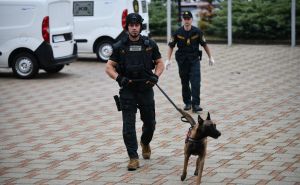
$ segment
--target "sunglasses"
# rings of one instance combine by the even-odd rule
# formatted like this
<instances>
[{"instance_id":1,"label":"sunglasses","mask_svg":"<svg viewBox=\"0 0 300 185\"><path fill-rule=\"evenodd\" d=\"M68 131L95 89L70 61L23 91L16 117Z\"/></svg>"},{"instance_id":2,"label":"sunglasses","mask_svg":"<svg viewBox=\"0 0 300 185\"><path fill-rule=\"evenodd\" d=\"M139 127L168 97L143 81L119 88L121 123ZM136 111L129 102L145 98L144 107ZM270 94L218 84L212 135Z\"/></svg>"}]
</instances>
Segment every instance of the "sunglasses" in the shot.
<instances>
[{"instance_id":1,"label":"sunglasses","mask_svg":"<svg viewBox=\"0 0 300 185\"><path fill-rule=\"evenodd\" d=\"M192 18L184 17L186 18L182 18L185 20L190 20Z\"/></svg>"}]
</instances>

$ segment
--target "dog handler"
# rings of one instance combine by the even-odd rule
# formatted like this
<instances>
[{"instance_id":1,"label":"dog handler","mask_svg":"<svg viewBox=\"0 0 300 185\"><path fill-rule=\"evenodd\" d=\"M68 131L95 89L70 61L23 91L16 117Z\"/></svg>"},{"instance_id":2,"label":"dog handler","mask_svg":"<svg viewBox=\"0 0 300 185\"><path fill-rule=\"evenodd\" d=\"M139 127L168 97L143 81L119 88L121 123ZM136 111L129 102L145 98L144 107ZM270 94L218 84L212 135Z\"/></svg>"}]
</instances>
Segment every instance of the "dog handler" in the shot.
<instances>
[{"instance_id":1,"label":"dog handler","mask_svg":"<svg viewBox=\"0 0 300 185\"><path fill-rule=\"evenodd\" d=\"M202 56L202 52L199 48L199 44L203 47L207 54L209 59L209 65L213 65L214 61L209 48L206 42L202 31L196 27L192 26L192 19L193 17L190 11L185 11L182 16L184 25L177 30L172 36L169 46L167 57L167 61L165 62L165 66L167 71L171 64L171 56L174 48L177 43L178 49L175 54L175 57L178 65L179 71L179 75L181 79L182 89L182 93L183 101L185 105L184 110L188 110L193 109L193 112L202 111L202 109L200 106L200 90L201 76L200 61Z\"/></svg>"},{"instance_id":2,"label":"dog handler","mask_svg":"<svg viewBox=\"0 0 300 185\"><path fill-rule=\"evenodd\" d=\"M137 152L138 146L135 126L137 109L139 109L141 119L143 122L141 139L142 155L144 159L149 159L151 154L150 142L151 142L154 132L156 123L155 116L155 107L153 86L157 83L160 76L164 69L164 65L157 44L152 40L141 35L143 18L138 13L130 13L126 18L126 24L125 28L129 35L122 39L113 46L113 52L106 65L106 73L113 79L117 81L120 87L120 91L119 91L123 122L123 137L127 150L130 159L128 165L128 170L136 170L139 166L139 157Z\"/></svg>"}]
</instances>

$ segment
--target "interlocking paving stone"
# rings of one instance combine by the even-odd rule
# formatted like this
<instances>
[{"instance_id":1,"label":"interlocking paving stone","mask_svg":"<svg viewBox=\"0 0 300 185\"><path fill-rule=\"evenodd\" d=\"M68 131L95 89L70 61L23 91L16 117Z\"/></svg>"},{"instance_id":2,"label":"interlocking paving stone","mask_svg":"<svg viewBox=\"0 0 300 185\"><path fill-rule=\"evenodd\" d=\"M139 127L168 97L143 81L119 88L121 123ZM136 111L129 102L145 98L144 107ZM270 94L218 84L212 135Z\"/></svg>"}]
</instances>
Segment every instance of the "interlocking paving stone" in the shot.
<instances>
[{"instance_id":1,"label":"interlocking paving stone","mask_svg":"<svg viewBox=\"0 0 300 185\"><path fill-rule=\"evenodd\" d=\"M77 61L66 67L59 73L50 75L40 70L40 74L33 80L20 80L13 77L10 69L0 69L0 155L0 184L95 184L114 185L137 184L171 185L180 184L193 184L196 179L193 175L197 158L193 155L189 161L187 178L183 183L180 179L183 166L183 151L184 141L189 125L180 121L180 115L166 99L158 89L154 88L155 93L157 126L151 146L152 155L150 160L143 160L140 155L140 168L132 173L127 171L128 158L122 137L122 128L121 113L117 111L112 95L118 94L118 85L105 74L105 64L97 62L95 55L81 55ZM201 105L205 110L199 114L205 119L208 111L223 135L218 139L208 138L208 150L203 173L202 184L213 185L261 184L300 185L300 61L300 48L278 45L242 45L236 44L230 47L225 45L211 44L211 49L216 62L214 66L209 67L205 53L201 64L202 77L201 92ZM181 89L177 66L173 55L173 63L170 70L164 72L158 83L178 106L182 108ZM166 59L167 49L166 44L158 43L164 60ZM140 138L142 124L137 113L137 137ZM197 114L189 112L196 120ZM141 154L141 148L137 151Z\"/></svg>"}]
</instances>

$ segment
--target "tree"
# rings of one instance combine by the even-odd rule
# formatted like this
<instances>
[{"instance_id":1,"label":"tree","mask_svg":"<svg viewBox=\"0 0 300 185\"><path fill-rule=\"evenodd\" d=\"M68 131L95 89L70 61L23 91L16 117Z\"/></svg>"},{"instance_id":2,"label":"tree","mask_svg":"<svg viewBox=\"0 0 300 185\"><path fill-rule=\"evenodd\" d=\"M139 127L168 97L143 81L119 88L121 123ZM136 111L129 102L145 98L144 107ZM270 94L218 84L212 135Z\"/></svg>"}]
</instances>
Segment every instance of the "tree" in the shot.
<instances>
[{"instance_id":1,"label":"tree","mask_svg":"<svg viewBox=\"0 0 300 185\"><path fill-rule=\"evenodd\" d=\"M166 0L152 0L150 4L149 5L149 24L151 35L160 36L165 36L167 31L166 29L167 23L167 14ZM172 31L176 30L178 28L177 23L177 14L176 3L174 2L172 2L171 9L172 18L171 19Z\"/></svg>"}]
</instances>

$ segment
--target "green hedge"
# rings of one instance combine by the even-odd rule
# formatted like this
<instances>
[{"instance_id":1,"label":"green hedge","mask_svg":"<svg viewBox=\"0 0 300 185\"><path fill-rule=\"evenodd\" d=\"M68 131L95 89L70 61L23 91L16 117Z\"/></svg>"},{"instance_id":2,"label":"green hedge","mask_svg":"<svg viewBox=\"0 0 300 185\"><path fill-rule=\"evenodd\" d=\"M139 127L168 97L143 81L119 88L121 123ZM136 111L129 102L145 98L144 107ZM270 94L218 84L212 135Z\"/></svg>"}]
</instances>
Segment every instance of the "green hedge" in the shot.
<instances>
[{"instance_id":1,"label":"green hedge","mask_svg":"<svg viewBox=\"0 0 300 185\"><path fill-rule=\"evenodd\" d=\"M232 33L234 39L260 39L264 40L279 39L288 40L291 36L291 0L232 0L232 8L233 12L232 17ZM227 0L220 2L219 10L214 9L214 17L207 19L203 18L199 25L207 29L203 30L206 34L214 37L227 38ZM156 36L166 36L166 27L167 23L166 8L166 0L152 0L149 6L149 20L151 35ZM178 18L177 1L172 0L172 33L179 27ZM296 35L300 35L300 0L296 0Z\"/></svg>"},{"instance_id":2,"label":"green hedge","mask_svg":"<svg viewBox=\"0 0 300 185\"><path fill-rule=\"evenodd\" d=\"M232 0L232 30L233 38L240 39L289 39L291 34L291 0L254 0L250 1L246 0ZM206 31L207 34L225 38L227 37L227 1L221 2L221 10L217 11L215 17L213 18ZM300 17L299 15L300 5L298 0L296 6L298 14L297 19L297 29L299 34Z\"/></svg>"}]
</instances>

